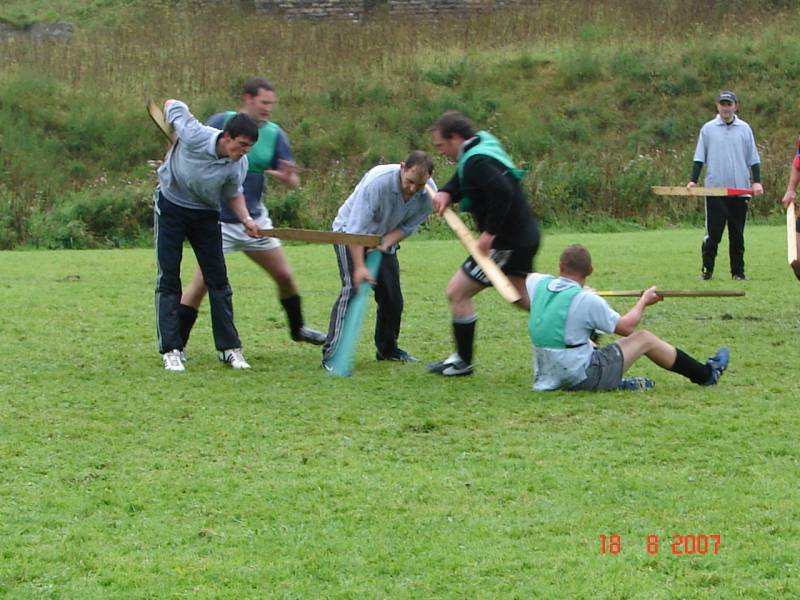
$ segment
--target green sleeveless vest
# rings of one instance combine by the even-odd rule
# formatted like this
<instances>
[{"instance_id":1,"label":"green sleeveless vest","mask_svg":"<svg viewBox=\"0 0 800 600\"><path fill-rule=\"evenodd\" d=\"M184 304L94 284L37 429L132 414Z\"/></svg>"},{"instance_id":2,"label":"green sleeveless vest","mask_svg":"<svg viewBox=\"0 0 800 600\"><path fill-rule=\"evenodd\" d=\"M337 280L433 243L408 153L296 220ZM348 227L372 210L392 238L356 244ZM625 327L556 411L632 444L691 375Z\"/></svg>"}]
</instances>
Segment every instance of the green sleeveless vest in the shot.
<instances>
[{"instance_id":1,"label":"green sleeveless vest","mask_svg":"<svg viewBox=\"0 0 800 600\"><path fill-rule=\"evenodd\" d=\"M521 180L525 173L525 171L516 167L511 159L505 151L497 138L488 132L484 131L480 131L477 135L480 139L479 143L472 147L459 158L457 165L457 171L460 185L463 187L463 175L466 162L473 156L478 155L482 155L495 159L506 167L517 180ZM472 200L466 196L462 196L459 205L461 210L468 211L472 205Z\"/></svg>"},{"instance_id":2,"label":"green sleeveless vest","mask_svg":"<svg viewBox=\"0 0 800 600\"><path fill-rule=\"evenodd\" d=\"M568 347L564 338L566 321L569 309L573 300L582 288L578 286L570 287L558 292L550 291L547 286L555 278L551 276L545 278L537 285L529 316L529 333L533 343L537 347L543 348L564 349Z\"/></svg>"},{"instance_id":3,"label":"green sleeveless vest","mask_svg":"<svg viewBox=\"0 0 800 600\"><path fill-rule=\"evenodd\" d=\"M265 170L271 168L274 158L275 149L280 129L274 122L267 122L259 128L259 137L256 143L247 154L249 165L248 172L261 174ZM234 111L227 111L225 122L238 113Z\"/></svg>"}]
</instances>

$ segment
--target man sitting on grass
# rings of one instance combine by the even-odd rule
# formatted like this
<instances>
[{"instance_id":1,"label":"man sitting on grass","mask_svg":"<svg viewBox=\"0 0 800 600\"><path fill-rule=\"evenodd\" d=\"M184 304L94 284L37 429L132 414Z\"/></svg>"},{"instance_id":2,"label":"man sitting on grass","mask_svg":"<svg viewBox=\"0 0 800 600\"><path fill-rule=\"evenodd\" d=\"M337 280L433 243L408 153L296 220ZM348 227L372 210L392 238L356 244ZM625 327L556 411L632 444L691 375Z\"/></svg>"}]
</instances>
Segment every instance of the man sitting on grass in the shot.
<instances>
[{"instance_id":1,"label":"man sitting on grass","mask_svg":"<svg viewBox=\"0 0 800 600\"><path fill-rule=\"evenodd\" d=\"M590 252L582 245L571 245L564 250L559 261L559 277L534 272L527 278L526 285L531 302L529 332L534 345L535 373L534 390L542 391L559 389L601 391L619 389L649 389L655 384L651 379L640 377L622 379L624 374L643 354L662 368L682 375L698 385L715 385L729 364L729 350L723 347L703 364L646 330L633 331L642 319L645 307L663 300L654 287L647 289L632 309L622 317L611 308L605 300L583 287L593 271ZM621 335L621 339L602 348L595 348L589 338L595 330Z\"/></svg>"}]
</instances>

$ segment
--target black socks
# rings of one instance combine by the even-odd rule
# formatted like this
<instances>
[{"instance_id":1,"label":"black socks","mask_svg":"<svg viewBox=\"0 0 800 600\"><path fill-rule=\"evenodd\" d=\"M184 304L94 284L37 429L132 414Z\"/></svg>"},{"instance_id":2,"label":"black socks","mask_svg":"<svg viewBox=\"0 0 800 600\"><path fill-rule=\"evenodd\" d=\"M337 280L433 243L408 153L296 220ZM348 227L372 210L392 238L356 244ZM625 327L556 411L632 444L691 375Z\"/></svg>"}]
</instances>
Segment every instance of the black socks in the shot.
<instances>
[{"instance_id":1,"label":"black socks","mask_svg":"<svg viewBox=\"0 0 800 600\"><path fill-rule=\"evenodd\" d=\"M700 385L706 384L710 379L712 374L711 369L708 365L699 362L681 350L676 348L676 357L675 362L669 370L677 373L689 379L694 383Z\"/></svg>"}]
</instances>

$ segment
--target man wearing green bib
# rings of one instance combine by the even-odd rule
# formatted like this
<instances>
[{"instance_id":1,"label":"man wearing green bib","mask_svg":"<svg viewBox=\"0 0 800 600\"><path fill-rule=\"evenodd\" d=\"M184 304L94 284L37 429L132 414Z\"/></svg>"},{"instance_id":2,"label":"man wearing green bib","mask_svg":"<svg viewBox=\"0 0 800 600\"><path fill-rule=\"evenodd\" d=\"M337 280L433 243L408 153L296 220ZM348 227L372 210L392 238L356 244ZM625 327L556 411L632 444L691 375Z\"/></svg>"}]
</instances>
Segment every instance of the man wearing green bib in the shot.
<instances>
[{"instance_id":1,"label":"man wearing green bib","mask_svg":"<svg viewBox=\"0 0 800 600\"><path fill-rule=\"evenodd\" d=\"M272 229L272 222L263 200L266 184L266 174L292 189L300 185L300 181L285 132L276 124L269 120L277 98L273 86L267 79L256 77L245 82L243 93L243 107L241 112L248 114L259 125L259 139L248 154L249 166L243 186L248 212L260 229ZM224 252L244 251L246 255L264 269L277 284L280 301L287 315L291 338L295 341L321 345L325 340L325 334L305 326L301 308L301 300L296 283L279 239L267 237L252 238L244 234L234 215L223 205L220 215ZM201 272L197 270L193 280L182 295L179 311L182 337L187 341L197 315L197 311L207 291ZM221 128L236 112L224 112L213 115L208 121L209 126Z\"/></svg>"},{"instance_id":2,"label":"man wearing green bib","mask_svg":"<svg viewBox=\"0 0 800 600\"><path fill-rule=\"evenodd\" d=\"M682 375L698 385L715 385L729 364L729 350L723 347L704 364L645 330L633 331L642 319L645 308L662 300L654 286L646 290L632 309L622 317L611 308L605 300L583 287L593 271L591 256L585 246L573 245L564 249L559 261L559 277L532 272L526 283L530 300L529 333L534 344L535 366L534 391L571 390L600 391L619 389L647 389L655 385L652 380L640 377L623 379L623 374L643 355L662 368ZM598 349L591 344L590 335L597 330L624 336L616 342Z\"/></svg>"},{"instance_id":3,"label":"man wearing green bib","mask_svg":"<svg viewBox=\"0 0 800 600\"><path fill-rule=\"evenodd\" d=\"M517 289L522 297L517 306L525 311L529 307L524 278L533 270L533 258L539 248L539 227L520 183L524 172L516 167L497 139L487 131L477 131L466 116L456 111L448 111L441 116L431 128L433 144L445 157L457 161L457 171L451 179L433 198L433 208L441 215L453 202L458 202L462 210L471 212L481 233L478 242L479 249L493 259ZM456 352L443 360L428 366L429 371L445 376L465 376L473 373L473 348L477 316L472 298L492 284L471 256L452 277L447 288Z\"/></svg>"}]
</instances>

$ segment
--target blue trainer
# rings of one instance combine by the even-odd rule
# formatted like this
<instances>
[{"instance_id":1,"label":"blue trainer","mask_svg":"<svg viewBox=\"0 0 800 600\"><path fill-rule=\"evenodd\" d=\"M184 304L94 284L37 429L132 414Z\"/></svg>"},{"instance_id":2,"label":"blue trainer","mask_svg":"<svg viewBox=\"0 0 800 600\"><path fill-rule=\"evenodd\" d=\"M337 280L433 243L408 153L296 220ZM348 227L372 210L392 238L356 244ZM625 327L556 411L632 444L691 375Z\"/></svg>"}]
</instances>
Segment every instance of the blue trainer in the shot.
<instances>
[{"instance_id":1,"label":"blue trainer","mask_svg":"<svg viewBox=\"0 0 800 600\"><path fill-rule=\"evenodd\" d=\"M730 358L730 353L729 349L725 347L721 347L715 355L707 360L706 364L711 368L711 375L708 381L702 385L708 386L711 385L716 385L723 372L727 369Z\"/></svg>"},{"instance_id":2,"label":"blue trainer","mask_svg":"<svg viewBox=\"0 0 800 600\"><path fill-rule=\"evenodd\" d=\"M650 389L654 387L655 383L653 380L645 377L632 377L628 378L623 378L617 390L632 391L642 391Z\"/></svg>"}]
</instances>

